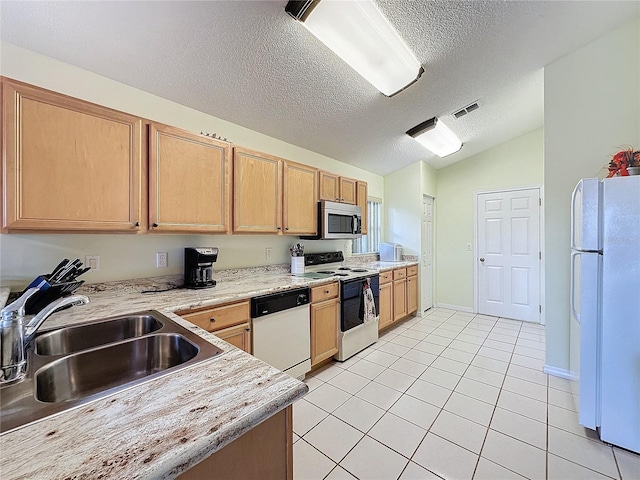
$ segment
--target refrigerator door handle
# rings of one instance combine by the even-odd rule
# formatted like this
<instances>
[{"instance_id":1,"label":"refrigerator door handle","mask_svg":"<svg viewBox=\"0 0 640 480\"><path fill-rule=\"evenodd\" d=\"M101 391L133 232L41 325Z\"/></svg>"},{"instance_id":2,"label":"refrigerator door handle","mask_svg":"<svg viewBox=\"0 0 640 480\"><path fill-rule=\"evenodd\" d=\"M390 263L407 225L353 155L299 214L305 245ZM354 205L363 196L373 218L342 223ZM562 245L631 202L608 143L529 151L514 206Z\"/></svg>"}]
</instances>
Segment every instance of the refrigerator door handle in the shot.
<instances>
[{"instance_id":1,"label":"refrigerator door handle","mask_svg":"<svg viewBox=\"0 0 640 480\"><path fill-rule=\"evenodd\" d=\"M578 323L580 323L580 314L577 312L575 302L575 270L577 257L583 253L575 251L571 253L571 270L570 293L570 305L572 314Z\"/></svg>"},{"instance_id":2,"label":"refrigerator door handle","mask_svg":"<svg viewBox=\"0 0 640 480\"><path fill-rule=\"evenodd\" d=\"M581 182L576 185L573 191L571 197L571 208L570 215L571 213L570 222L570 237L571 249L576 249L580 248L576 245L576 239L575 237L576 233L576 229L575 225L576 217L575 213L576 209L576 199L578 191L581 186Z\"/></svg>"}]
</instances>

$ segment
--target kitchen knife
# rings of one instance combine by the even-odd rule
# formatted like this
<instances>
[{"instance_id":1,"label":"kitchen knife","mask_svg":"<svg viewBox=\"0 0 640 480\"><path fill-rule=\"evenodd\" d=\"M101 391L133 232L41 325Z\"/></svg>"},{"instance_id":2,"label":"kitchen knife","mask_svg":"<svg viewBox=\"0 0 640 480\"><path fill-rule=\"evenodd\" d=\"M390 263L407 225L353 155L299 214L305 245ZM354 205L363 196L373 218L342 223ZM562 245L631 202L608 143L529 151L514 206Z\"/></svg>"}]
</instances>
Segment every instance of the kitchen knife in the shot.
<instances>
[{"instance_id":1,"label":"kitchen knife","mask_svg":"<svg viewBox=\"0 0 640 480\"><path fill-rule=\"evenodd\" d=\"M54 278L55 283L63 283L63 281L68 275L76 266L76 262L81 263L78 258L72 262L68 263L56 277L55 280Z\"/></svg>"},{"instance_id":2,"label":"kitchen knife","mask_svg":"<svg viewBox=\"0 0 640 480\"><path fill-rule=\"evenodd\" d=\"M57 265L49 276L48 276L50 281L53 281L55 277L61 270L67 263L68 265L69 259L64 258L58 265Z\"/></svg>"}]
</instances>

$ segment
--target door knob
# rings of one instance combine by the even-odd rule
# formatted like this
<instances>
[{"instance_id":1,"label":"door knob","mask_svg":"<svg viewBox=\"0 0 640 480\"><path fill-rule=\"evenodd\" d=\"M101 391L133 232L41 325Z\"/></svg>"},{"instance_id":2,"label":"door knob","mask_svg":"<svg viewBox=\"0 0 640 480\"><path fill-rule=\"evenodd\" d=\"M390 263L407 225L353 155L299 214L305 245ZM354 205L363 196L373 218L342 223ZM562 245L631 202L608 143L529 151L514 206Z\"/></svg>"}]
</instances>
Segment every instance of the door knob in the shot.
<instances>
[{"instance_id":1,"label":"door knob","mask_svg":"<svg viewBox=\"0 0 640 480\"><path fill-rule=\"evenodd\" d=\"M482 256L480 259L481 262L484 262L485 260L484 256L483 258Z\"/></svg>"}]
</instances>

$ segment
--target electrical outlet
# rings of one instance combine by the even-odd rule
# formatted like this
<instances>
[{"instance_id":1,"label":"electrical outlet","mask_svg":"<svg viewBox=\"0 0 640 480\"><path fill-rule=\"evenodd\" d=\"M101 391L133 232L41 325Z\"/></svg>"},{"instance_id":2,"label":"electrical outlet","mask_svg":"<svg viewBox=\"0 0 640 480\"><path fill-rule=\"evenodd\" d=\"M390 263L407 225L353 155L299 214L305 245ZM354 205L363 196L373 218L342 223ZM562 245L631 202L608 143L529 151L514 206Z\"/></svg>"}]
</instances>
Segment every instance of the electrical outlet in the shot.
<instances>
[{"instance_id":1,"label":"electrical outlet","mask_svg":"<svg viewBox=\"0 0 640 480\"><path fill-rule=\"evenodd\" d=\"M157 252L156 255L156 267L159 268L164 268L168 266L168 253L166 252Z\"/></svg>"},{"instance_id":2,"label":"electrical outlet","mask_svg":"<svg viewBox=\"0 0 640 480\"><path fill-rule=\"evenodd\" d=\"M472 245L471 243L467 243L467 251L472 251Z\"/></svg>"},{"instance_id":3,"label":"electrical outlet","mask_svg":"<svg viewBox=\"0 0 640 480\"><path fill-rule=\"evenodd\" d=\"M100 271L100 256L98 255L86 255L85 258L85 265L90 267L92 271L96 272Z\"/></svg>"},{"instance_id":4,"label":"electrical outlet","mask_svg":"<svg viewBox=\"0 0 640 480\"><path fill-rule=\"evenodd\" d=\"M272 256L272 247L266 247L265 250L265 259L270 259Z\"/></svg>"}]
</instances>

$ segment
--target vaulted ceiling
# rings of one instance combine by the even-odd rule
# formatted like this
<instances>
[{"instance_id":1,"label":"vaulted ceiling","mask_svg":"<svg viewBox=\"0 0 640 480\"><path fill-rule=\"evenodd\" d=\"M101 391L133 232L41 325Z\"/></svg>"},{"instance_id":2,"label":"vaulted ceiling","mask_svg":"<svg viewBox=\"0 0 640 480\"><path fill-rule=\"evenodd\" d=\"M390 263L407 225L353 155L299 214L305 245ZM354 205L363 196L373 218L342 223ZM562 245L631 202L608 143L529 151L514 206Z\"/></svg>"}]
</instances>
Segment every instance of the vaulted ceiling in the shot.
<instances>
[{"instance_id":1,"label":"vaulted ceiling","mask_svg":"<svg viewBox=\"0 0 640 480\"><path fill-rule=\"evenodd\" d=\"M52 2L0 1L1 40L32 50L282 140L381 175L422 160L438 169L543 126L543 67L640 15L640 1L470 1L376 0L379 8L400 34L426 70L417 83L395 96L387 99L283 11L287 0L241 1L172 1ZM443 159L435 156L404 134L406 130L434 116L449 126L465 143L461 151ZM477 100L481 108L457 120L451 113Z\"/></svg>"}]
</instances>

